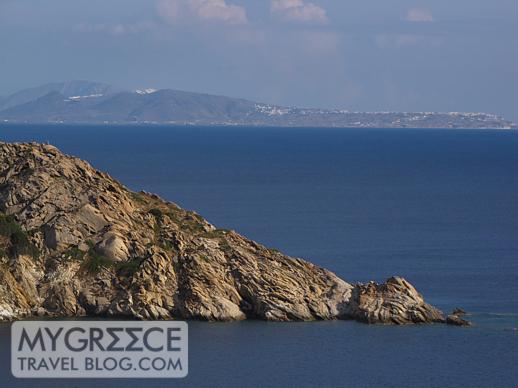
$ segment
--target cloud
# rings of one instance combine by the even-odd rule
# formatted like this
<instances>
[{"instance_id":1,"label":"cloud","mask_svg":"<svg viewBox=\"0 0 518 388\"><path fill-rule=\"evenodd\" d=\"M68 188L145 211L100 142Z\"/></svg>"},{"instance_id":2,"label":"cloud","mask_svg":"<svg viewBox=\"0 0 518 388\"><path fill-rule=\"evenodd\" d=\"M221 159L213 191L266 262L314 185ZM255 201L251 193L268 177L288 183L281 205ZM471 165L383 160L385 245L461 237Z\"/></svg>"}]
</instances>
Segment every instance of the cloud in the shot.
<instances>
[{"instance_id":1,"label":"cloud","mask_svg":"<svg viewBox=\"0 0 518 388\"><path fill-rule=\"evenodd\" d=\"M155 23L150 21L141 21L143 22L129 23L99 24L95 24L81 23L75 26L75 30L80 32L91 33L107 33L116 36L128 35L133 34L138 34L144 32L150 31L155 29L156 27Z\"/></svg>"},{"instance_id":2,"label":"cloud","mask_svg":"<svg viewBox=\"0 0 518 388\"><path fill-rule=\"evenodd\" d=\"M423 8L413 8L409 10L408 11L405 19L408 21L413 22L433 22L434 18L430 10Z\"/></svg>"},{"instance_id":3,"label":"cloud","mask_svg":"<svg viewBox=\"0 0 518 388\"><path fill-rule=\"evenodd\" d=\"M230 4L225 0L161 0L158 4L158 10L159 14L169 21L174 22L194 20L209 22L217 22L225 24L246 24L248 20L245 8L241 6Z\"/></svg>"},{"instance_id":4,"label":"cloud","mask_svg":"<svg viewBox=\"0 0 518 388\"><path fill-rule=\"evenodd\" d=\"M326 10L312 3L301 0L271 0L271 13L282 20L287 21L306 23L326 24L328 21Z\"/></svg>"},{"instance_id":5,"label":"cloud","mask_svg":"<svg viewBox=\"0 0 518 388\"><path fill-rule=\"evenodd\" d=\"M379 34L374 37L374 40L377 46L383 49L402 49L410 47L418 47L422 48L439 47L443 45L445 41L444 35L431 35L409 34Z\"/></svg>"}]
</instances>

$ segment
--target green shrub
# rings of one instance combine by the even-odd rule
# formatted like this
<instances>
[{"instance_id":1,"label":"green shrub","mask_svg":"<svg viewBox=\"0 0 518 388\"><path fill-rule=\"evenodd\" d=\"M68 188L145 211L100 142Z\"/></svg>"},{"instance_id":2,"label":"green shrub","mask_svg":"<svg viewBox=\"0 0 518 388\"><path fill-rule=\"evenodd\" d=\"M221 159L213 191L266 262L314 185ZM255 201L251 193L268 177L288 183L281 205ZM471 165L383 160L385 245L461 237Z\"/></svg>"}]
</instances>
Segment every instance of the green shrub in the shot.
<instances>
[{"instance_id":1,"label":"green shrub","mask_svg":"<svg viewBox=\"0 0 518 388\"><path fill-rule=\"evenodd\" d=\"M225 253L228 254L232 253L233 249L230 245L227 240L223 239L222 239L219 244L220 249Z\"/></svg>"},{"instance_id":2,"label":"green shrub","mask_svg":"<svg viewBox=\"0 0 518 388\"><path fill-rule=\"evenodd\" d=\"M138 269L144 260L143 258L139 258L137 257L124 262L120 262L116 264L116 267L119 272L126 275L133 275Z\"/></svg>"},{"instance_id":3,"label":"green shrub","mask_svg":"<svg viewBox=\"0 0 518 388\"><path fill-rule=\"evenodd\" d=\"M133 199L138 203L142 205L146 204L147 202L143 194L142 193L132 192L130 194Z\"/></svg>"},{"instance_id":4,"label":"green shrub","mask_svg":"<svg viewBox=\"0 0 518 388\"><path fill-rule=\"evenodd\" d=\"M21 228L16 222L15 222L13 217L2 214L0 214L0 235L4 236L9 237L14 233L22 229Z\"/></svg>"},{"instance_id":5,"label":"green shrub","mask_svg":"<svg viewBox=\"0 0 518 388\"><path fill-rule=\"evenodd\" d=\"M0 235L9 238L10 246L8 253L11 255L30 255L35 259L39 258L40 253L38 249L30 240L26 232L22 228L14 219L12 216L1 214L0 217Z\"/></svg>"},{"instance_id":6,"label":"green shrub","mask_svg":"<svg viewBox=\"0 0 518 388\"><path fill-rule=\"evenodd\" d=\"M86 244L89 246L89 250L86 254L85 259L82 264L82 268L91 274L99 273L103 269L108 268L113 266L113 261L109 259L102 255L98 254L95 250L95 245L93 241L89 240Z\"/></svg>"},{"instance_id":7,"label":"green shrub","mask_svg":"<svg viewBox=\"0 0 518 388\"><path fill-rule=\"evenodd\" d=\"M112 261L105 257L101 255L96 254L92 255L89 254L85 260L82 265L83 269L92 274L99 273L102 268L108 268L113 265Z\"/></svg>"},{"instance_id":8,"label":"green shrub","mask_svg":"<svg viewBox=\"0 0 518 388\"><path fill-rule=\"evenodd\" d=\"M160 209L156 208L154 208L150 210L149 213L154 216L157 220L157 221L162 219L163 217L163 213Z\"/></svg>"},{"instance_id":9,"label":"green shrub","mask_svg":"<svg viewBox=\"0 0 518 388\"><path fill-rule=\"evenodd\" d=\"M67 252L73 257L85 257L81 267L90 274L97 274L103 269L113 268L122 275L131 276L136 272L144 260L143 258L138 257L122 262L115 262L95 251L95 243L90 240L86 242L89 247L89 251L85 253L74 247ZM73 256L75 252L79 256Z\"/></svg>"},{"instance_id":10,"label":"green shrub","mask_svg":"<svg viewBox=\"0 0 518 388\"><path fill-rule=\"evenodd\" d=\"M30 166L29 165L25 165L20 172L22 175L27 176L34 174L35 170Z\"/></svg>"},{"instance_id":11,"label":"green shrub","mask_svg":"<svg viewBox=\"0 0 518 388\"><path fill-rule=\"evenodd\" d=\"M70 257L76 260L82 260L86 254L87 253L82 251L76 246L74 246L70 248L65 252L65 255Z\"/></svg>"},{"instance_id":12,"label":"green shrub","mask_svg":"<svg viewBox=\"0 0 518 388\"><path fill-rule=\"evenodd\" d=\"M148 212L153 215L155 219L155 223L153 228L155 237L155 241L159 246L168 251L173 250L173 245L168 241L164 241L162 237L162 230L164 213L158 208L153 208Z\"/></svg>"}]
</instances>

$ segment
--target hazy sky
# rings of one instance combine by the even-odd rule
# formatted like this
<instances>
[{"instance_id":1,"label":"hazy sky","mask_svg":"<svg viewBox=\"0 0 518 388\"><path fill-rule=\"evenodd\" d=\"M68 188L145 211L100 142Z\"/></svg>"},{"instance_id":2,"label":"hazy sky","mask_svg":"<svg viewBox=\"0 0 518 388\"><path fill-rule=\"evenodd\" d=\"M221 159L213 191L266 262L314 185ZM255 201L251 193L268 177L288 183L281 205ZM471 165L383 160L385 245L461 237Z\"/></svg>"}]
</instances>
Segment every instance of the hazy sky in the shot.
<instances>
[{"instance_id":1,"label":"hazy sky","mask_svg":"<svg viewBox=\"0 0 518 388\"><path fill-rule=\"evenodd\" d=\"M0 95L51 81L82 79L100 81L123 87L172 88L220 94L280 104L320 107L337 107L355 110L394 110L489 111L518 121L518 0L146 0L0 0Z\"/></svg>"}]
</instances>

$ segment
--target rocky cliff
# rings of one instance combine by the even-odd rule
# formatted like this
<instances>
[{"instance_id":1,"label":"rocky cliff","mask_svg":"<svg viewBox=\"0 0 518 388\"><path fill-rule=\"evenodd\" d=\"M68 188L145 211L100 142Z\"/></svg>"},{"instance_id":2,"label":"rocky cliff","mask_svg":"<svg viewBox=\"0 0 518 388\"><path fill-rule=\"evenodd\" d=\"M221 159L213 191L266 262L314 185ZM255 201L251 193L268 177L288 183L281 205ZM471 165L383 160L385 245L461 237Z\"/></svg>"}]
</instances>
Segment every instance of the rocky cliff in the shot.
<instances>
[{"instance_id":1,"label":"rocky cliff","mask_svg":"<svg viewBox=\"0 0 518 388\"><path fill-rule=\"evenodd\" d=\"M275 321L353 319L368 323L398 324L444 322L443 313L426 303L414 287L402 278L392 277L384 284L350 284L329 271L302 260L292 258L247 239L235 232L216 228L197 214L183 209L152 194L132 192L106 174L98 171L82 160L65 155L52 146L39 144L0 144L0 319L17 319L32 316L72 317L89 315L152 319L180 318L210 320L239 320L249 318Z\"/></svg>"}]
</instances>

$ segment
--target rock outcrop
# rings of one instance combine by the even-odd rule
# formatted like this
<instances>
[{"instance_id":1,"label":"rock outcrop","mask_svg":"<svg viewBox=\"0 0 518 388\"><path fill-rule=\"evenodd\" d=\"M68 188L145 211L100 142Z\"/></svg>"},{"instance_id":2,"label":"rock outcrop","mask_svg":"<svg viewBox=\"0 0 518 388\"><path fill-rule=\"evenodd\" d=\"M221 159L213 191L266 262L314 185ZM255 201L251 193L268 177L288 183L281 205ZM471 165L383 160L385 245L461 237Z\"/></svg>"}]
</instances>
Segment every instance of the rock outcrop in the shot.
<instances>
[{"instance_id":1,"label":"rock outcrop","mask_svg":"<svg viewBox=\"0 0 518 388\"><path fill-rule=\"evenodd\" d=\"M86 315L128 317L140 319L166 319L177 318L227 321L250 318L274 321L291 321L353 319L368 323L395 324L445 322L443 314L424 300L411 284L401 278L391 278L384 284L349 284L329 271L302 260L290 258L275 250L269 249L232 231L217 229L197 214L145 192L132 192L106 174L98 171L82 160L65 155L52 146L33 143L15 144L0 143L0 319L17 319L32 316L73 317Z\"/></svg>"},{"instance_id":2,"label":"rock outcrop","mask_svg":"<svg viewBox=\"0 0 518 388\"><path fill-rule=\"evenodd\" d=\"M373 282L356 285L353 290L352 295L347 305L348 309L347 313L356 319L366 323L385 323L404 324L410 322L417 323L440 322L444 319L442 312L426 304L422 296L417 292L413 286L404 279L396 277L392 277L384 284L377 284Z\"/></svg>"},{"instance_id":3,"label":"rock outcrop","mask_svg":"<svg viewBox=\"0 0 518 388\"><path fill-rule=\"evenodd\" d=\"M461 326L465 327L469 326L473 326L471 322L461 317L466 316L467 312L466 311L460 308L455 308L452 312L451 314L447 315L446 320L447 325Z\"/></svg>"}]
</instances>

